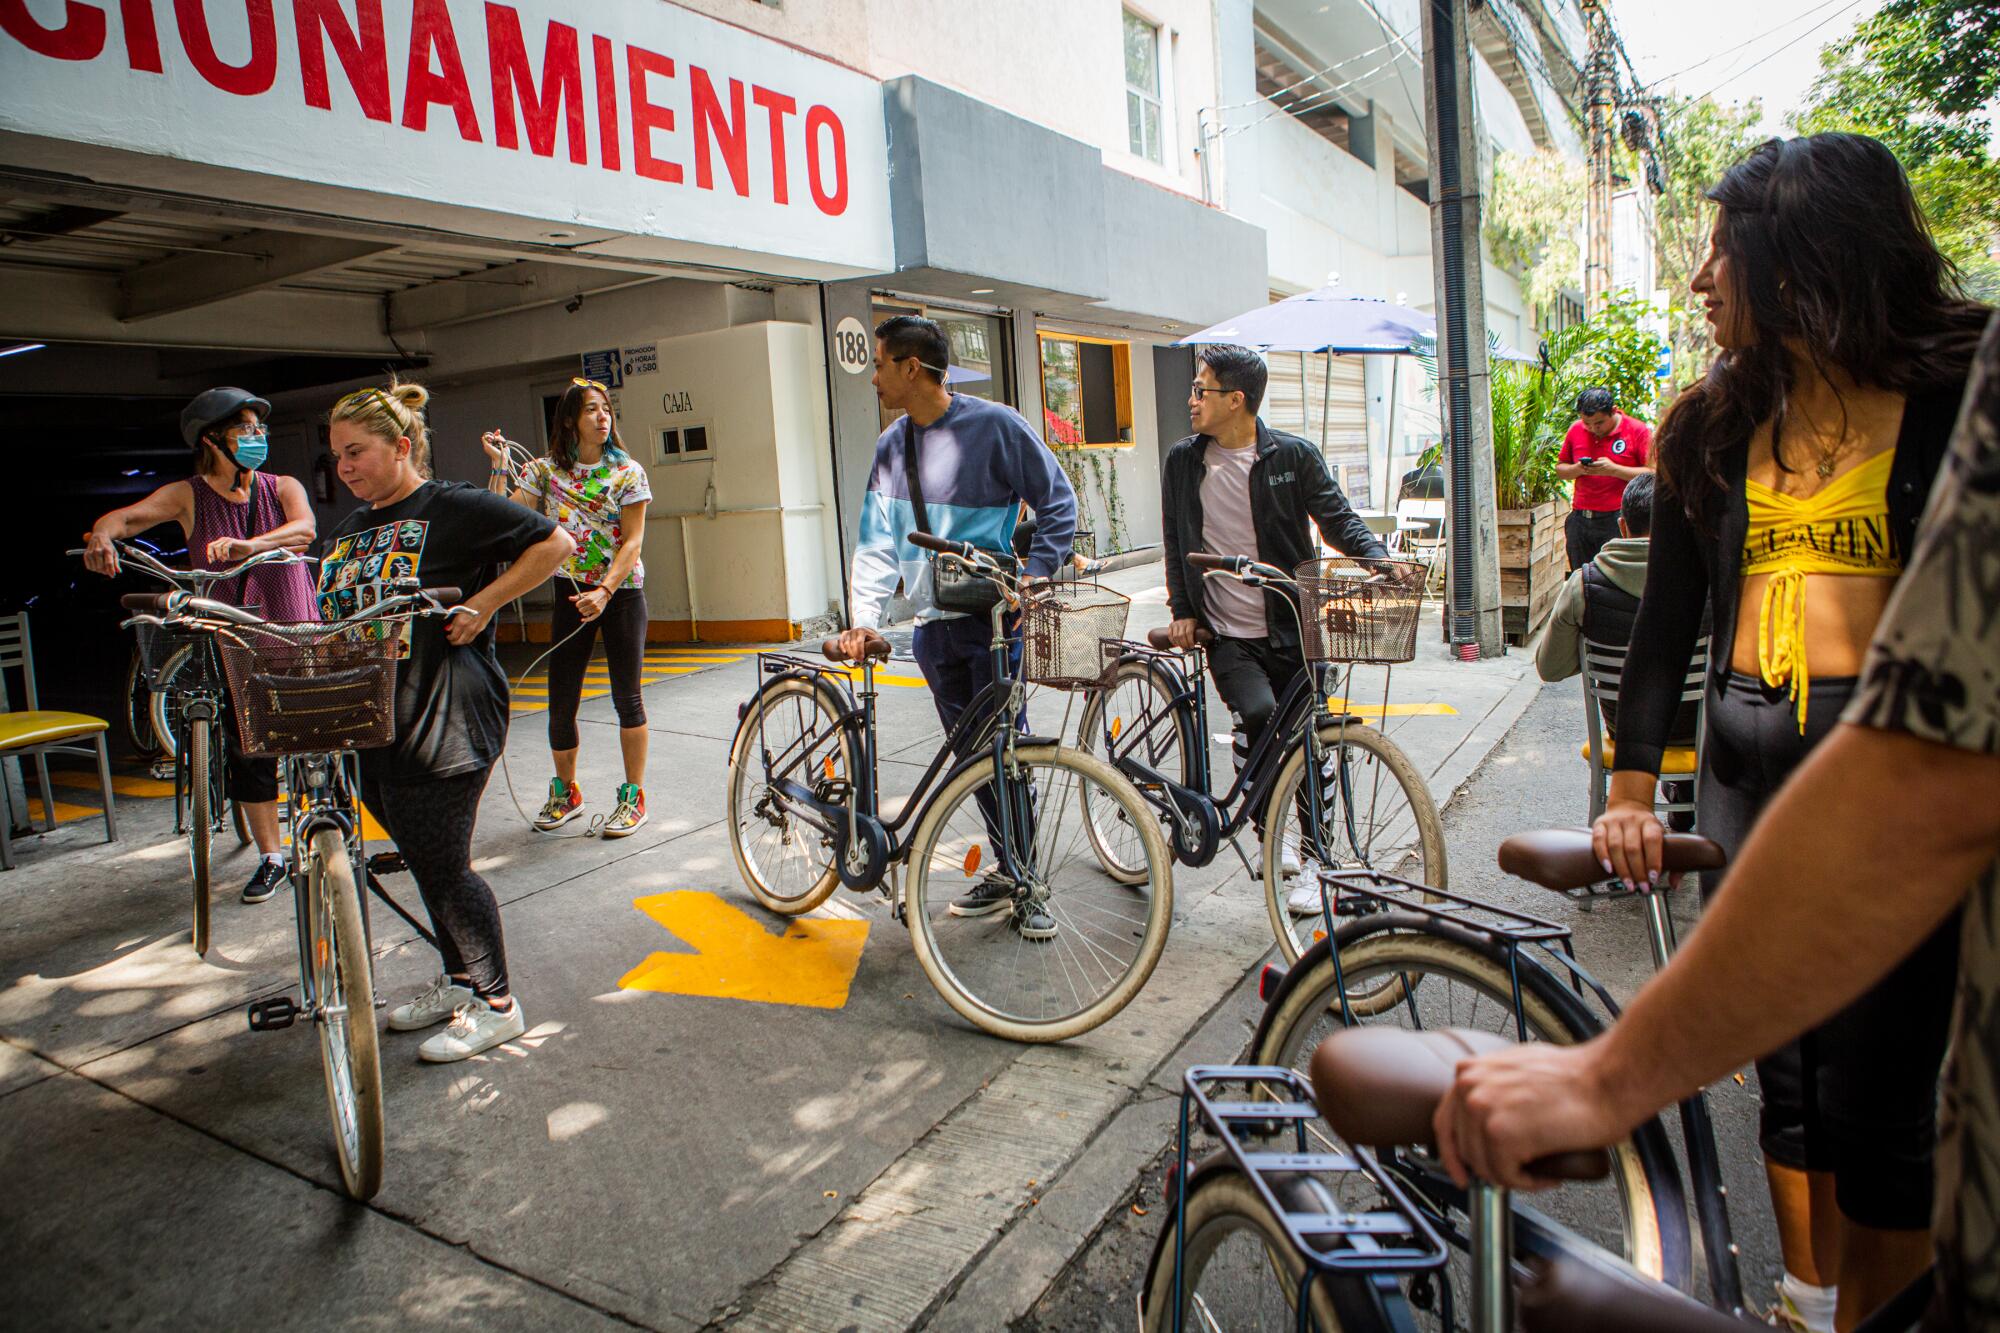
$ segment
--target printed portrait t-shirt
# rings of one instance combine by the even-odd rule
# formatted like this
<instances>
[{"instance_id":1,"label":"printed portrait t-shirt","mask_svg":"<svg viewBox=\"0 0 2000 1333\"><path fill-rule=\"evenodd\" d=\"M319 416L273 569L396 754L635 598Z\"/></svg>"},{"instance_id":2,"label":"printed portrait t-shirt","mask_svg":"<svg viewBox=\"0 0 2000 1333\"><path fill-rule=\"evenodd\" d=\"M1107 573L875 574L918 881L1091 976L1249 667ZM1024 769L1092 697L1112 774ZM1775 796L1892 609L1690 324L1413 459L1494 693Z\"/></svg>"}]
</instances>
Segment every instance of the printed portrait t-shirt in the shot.
<instances>
[{"instance_id":1,"label":"printed portrait t-shirt","mask_svg":"<svg viewBox=\"0 0 2000 1333\"><path fill-rule=\"evenodd\" d=\"M321 619L331 621L366 612L393 594L396 580L415 578L422 587L453 586L468 598L493 580L501 564L513 561L556 529L552 521L499 495L463 483L432 481L391 507L359 509L342 520L327 538L317 590ZM496 657L492 624L471 644L460 647L447 642L443 617L428 617L407 623L396 694L396 741L389 747L363 753L362 764L369 779L390 782L449 776L489 766L504 746L508 715L508 685Z\"/></svg>"},{"instance_id":2,"label":"printed portrait t-shirt","mask_svg":"<svg viewBox=\"0 0 2000 1333\"><path fill-rule=\"evenodd\" d=\"M1573 464L1591 457L1600 457L1609 462L1629 467L1645 467L1649 462L1653 428L1619 412L1612 433L1600 439L1580 420L1572 424L1566 436L1559 458L1560 463ZM1586 474L1574 481L1573 505L1576 509L1591 512L1614 512L1619 509L1628 480L1608 475L1596 476Z\"/></svg>"},{"instance_id":3,"label":"printed portrait t-shirt","mask_svg":"<svg viewBox=\"0 0 2000 1333\"><path fill-rule=\"evenodd\" d=\"M614 462L607 456L591 466L580 463L564 469L547 456L534 460L523 472L519 486L545 502L552 517L576 541L576 550L560 568L559 575L593 588L602 582L623 539L621 516L624 507L652 499L646 469L630 457ZM636 563L620 587L643 587L644 578L643 560Z\"/></svg>"}]
</instances>

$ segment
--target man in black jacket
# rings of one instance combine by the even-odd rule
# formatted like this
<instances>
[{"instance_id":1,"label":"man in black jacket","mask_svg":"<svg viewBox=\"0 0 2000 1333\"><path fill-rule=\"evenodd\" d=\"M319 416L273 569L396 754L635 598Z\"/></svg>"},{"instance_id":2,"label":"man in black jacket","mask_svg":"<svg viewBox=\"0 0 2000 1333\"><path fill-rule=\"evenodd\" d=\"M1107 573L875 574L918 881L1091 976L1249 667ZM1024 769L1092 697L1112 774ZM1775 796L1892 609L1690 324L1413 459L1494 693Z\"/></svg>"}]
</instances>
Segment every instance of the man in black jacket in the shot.
<instances>
[{"instance_id":1,"label":"man in black jacket","mask_svg":"<svg viewBox=\"0 0 2000 1333\"><path fill-rule=\"evenodd\" d=\"M1386 558L1386 549L1349 506L1317 449L1301 438L1272 430L1257 417L1267 383L1267 367L1258 353L1236 346L1211 346L1201 352L1189 403L1194 434L1174 445L1164 461L1163 533L1173 640L1180 647L1194 646L1198 628L1215 636L1208 657L1218 691L1235 717L1246 746L1254 745L1271 721L1277 701L1302 669L1297 603L1288 590L1249 588L1227 575L1206 579L1185 560L1190 552L1249 557L1288 571L1317 555L1308 525L1309 518L1334 548L1352 557ZM1321 910L1316 884L1294 892L1301 915ZM1298 862L1289 852L1282 857L1286 874L1298 874Z\"/></svg>"}]
</instances>

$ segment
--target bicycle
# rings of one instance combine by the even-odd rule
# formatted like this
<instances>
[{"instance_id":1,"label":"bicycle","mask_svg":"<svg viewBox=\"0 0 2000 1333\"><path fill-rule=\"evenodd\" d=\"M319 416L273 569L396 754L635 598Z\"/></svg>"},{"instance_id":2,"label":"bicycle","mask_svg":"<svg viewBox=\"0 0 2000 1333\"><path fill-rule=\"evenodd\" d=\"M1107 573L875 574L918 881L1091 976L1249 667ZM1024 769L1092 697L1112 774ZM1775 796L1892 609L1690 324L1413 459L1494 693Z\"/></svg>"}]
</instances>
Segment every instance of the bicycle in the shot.
<instances>
[{"instance_id":1,"label":"bicycle","mask_svg":"<svg viewBox=\"0 0 2000 1333\"><path fill-rule=\"evenodd\" d=\"M1484 1026L1507 1039L1577 1043L1596 1035L1619 1011L1608 991L1577 962L1567 927L1538 916L1373 872L1327 872L1323 911L1329 934L1276 981L1248 1054L1255 1064L1300 1070L1327 1035L1378 1018L1422 1030ZM1704 1095L1697 1094L1679 1105L1697 1229L1691 1236L1682 1182L1663 1124L1651 1120L1609 1151L1609 1186L1577 1181L1548 1196L1579 1231L1650 1278L1684 1290L1692 1286L1694 1235L1699 1235L1710 1292L1722 1308L1741 1309L1742 1296L1713 1127ZM1604 878L1586 830L1557 830L1511 836L1500 847L1499 866L1511 874L1565 895L1588 892ZM1668 833L1663 854L1670 875L1721 869L1724 859L1718 846L1693 834ZM1664 888L1642 891L1654 964L1663 968L1676 946ZM1394 991L1396 1002L1365 1013L1352 997ZM1360 911L1334 924L1343 896Z\"/></svg>"},{"instance_id":2,"label":"bicycle","mask_svg":"<svg viewBox=\"0 0 2000 1333\"><path fill-rule=\"evenodd\" d=\"M1219 1140L1221 1148L1191 1172L1176 1171L1172 1211L1156 1243L1139 1296L1139 1326L1149 1333L1178 1333L1192 1321L1203 1329L1406 1330L1433 1323L1480 1333L1513 1333L1518 1285L1530 1330L1638 1329L1725 1330L1746 1326L1658 1282L1498 1188L1476 1180L1461 1189L1436 1165L1429 1150L1432 1115L1451 1087L1458 1060L1507 1045L1492 1034L1448 1029L1428 1032L1366 1029L1338 1032L1315 1051L1309 1078L1286 1066L1195 1067L1185 1074L1178 1133L1183 1161L1197 1124ZM1587 1180L1613 1169L1604 1152L1561 1153L1529 1165L1544 1179ZM1470 1268L1462 1309L1446 1269L1454 1257Z\"/></svg>"},{"instance_id":3,"label":"bicycle","mask_svg":"<svg viewBox=\"0 0 2000 1333\"><path fill-rule=\"evenodd\" d=\"M1372 866L1411 875L1441 889L1448 881L1443 832L1436 805L1419 770L1392 739L1351 712L1331 710L1328 700L1351 697L1354 666L1411 660L1422 593L1422 568L1409 562L1332 559L1307 562L1292 574L1246 558L1193 553L1187 559L1207 576L1234 577L1252 587L1275 585L1297 589L1303 602L1301 651L1306 670L1291 683L1227 789L1217 794L1211 777L1205 662L1209 631L1199 630L1193 648L1176 649L1163 628L1151 631L1146 645L1122 641L1105 644L1106 674L1088 699L1079 724L1079 747L1106 759L1137 786L1165 826L1177 861L1200 867L1253 822L1263 829L1263 864L1250 872L1261 876L1272 927L1284 959L1294 962L1316 937L1317 918L1291 910L1284 857L1296 854L1301 874L1318 867ZM1112 810L1094 807L1085 811L1093 849L1113 877L1132 874L1129 826Z\"/></svg>"},{"instance_id":4,"label":"bicycle","mask_svg":"<svg viewBox=\"0 0 2000 1333\"><path fill-rule=\"evenodd\" d=\"M144 687L145 729L174 764L175 833L187 835L193 904L192 946L204 958L211 939L210 918L212 839L223 828L225 808L231 811L240 846L252 841L244 814L227 800L225 754L216 734L227 702L221 667L210 635L134 620L123 622L134 630L136 642L126 676L127 728L136 734L141 729L131 721L140 688ZM159 579L181 594L204 598L216 585L264 565L298 563L305 558L283 549L260 553L227 570L175 570L135 543L115 541L121 563Z\"/></svg>"},{"instance_id":5,"label":"bicycle","mask_svg":"<svg viewBox=\"0 0 2000 1333\"><path fill-rule=\"evenodd\" d=\"M879 789L875 663L890 656L887 642L874 641L861 659L858 698L847 670L783 653L759 653L757 691L740 707L726 786L732 850L741 876L761 906L788 917L815 909L842 884L857 892L880 891L908 930L924 973L955 1012L988 1033L1023 1042L1057 1041L1089 1031L1120 1011L1146 983L1164 947L1172 910L1171 862L1157 825L1129 782L1103 761L1024 730L1025 686L1031 682L1067 687L1096 677L1102 621L1122 630L1125 598L1074 584L1046 585L1022 599L1015 575L978 548L917 533L911 542L1000 585L1006 595L991 611L993 681L972 700L896 815L884 816ZM1091 787L1133 821L1141 839L1137 883L1122 884L1099 875L1068 815L1080 808L1079 791ZM986 852L1013 889L1004 907L990 915L955 915L951 902L973 889ZM1026 621L1018 667L1006 621L1015 603ZM821 645L824 658L844 663L835 639Z\"/></svg>"},{"instance_id":6,"label":"bicycle","mask_svg":"<svg viewBox=\"0 0 2000 1333\"><path fill-rule=\"evenodd\" d=\"M420 588L411 580L379 603L337 622L271 623L241 608L184 593L126 595L122 603L140 619L163 628L208 633L219 644L244 752L282 757L291 793L286 869L295 904L301 988L298 1001L286 993L249 1004L249 1027L260 1032L288 1028L303 1014L317 1027L341 1178L348 1195L365 1201L380 1189L384 1164L384 1130L368 914L358 885L374 882L360 830L358 751L394 741L397 664L404 624L420 616L453 614L460 596L457 588Z\"/></svg>"}]
</instances>

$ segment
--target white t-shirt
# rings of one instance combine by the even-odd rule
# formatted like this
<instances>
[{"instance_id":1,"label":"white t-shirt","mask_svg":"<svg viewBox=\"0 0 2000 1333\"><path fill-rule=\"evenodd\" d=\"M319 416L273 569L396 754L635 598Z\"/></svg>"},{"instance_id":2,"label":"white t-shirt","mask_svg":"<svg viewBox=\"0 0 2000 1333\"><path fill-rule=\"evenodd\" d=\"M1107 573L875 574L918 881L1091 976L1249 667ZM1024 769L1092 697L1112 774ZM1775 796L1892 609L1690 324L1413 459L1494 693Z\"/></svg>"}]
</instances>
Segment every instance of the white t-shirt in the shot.
<instances>
[{"instance_id":1,"label":"white t-shirt","mask_svg":"<svg viewBox=\"0 0 2000 1333\"><path fill-rule=\"evenodd\" d=\"M1200 489L1202 509L1202 547L1217 555L1260 557L1251 508L1250 472L1257 456L1254 444L1232 450L1211 439L1203 454L1204 474ZM1267 636L1265 593L1261 588L1248 587L1234 578L1219 576L1204 579L1204 603L1208 620L1216 633L1232 638L1261 639Z\"/></svg>"}]
</instances>

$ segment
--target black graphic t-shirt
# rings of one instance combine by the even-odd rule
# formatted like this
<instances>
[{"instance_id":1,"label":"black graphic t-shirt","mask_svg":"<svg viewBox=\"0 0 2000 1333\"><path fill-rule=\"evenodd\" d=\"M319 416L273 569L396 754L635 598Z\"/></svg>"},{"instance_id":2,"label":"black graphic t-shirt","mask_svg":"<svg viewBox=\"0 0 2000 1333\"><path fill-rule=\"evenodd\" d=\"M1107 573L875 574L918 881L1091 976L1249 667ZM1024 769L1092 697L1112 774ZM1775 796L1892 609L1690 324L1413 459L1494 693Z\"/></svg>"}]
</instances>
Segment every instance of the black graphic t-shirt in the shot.
<instances>
[{"instance_id":1,"label":"black graphic t-shirt","mask_svg":"<svg viewBox=\"0 0 2000 1333\"><path fill-rule=\"evenodd\" d=\"M424 587L455 586L468 598L492 581L500 565L514 560L557 528L552 521L506 498L460 482L427 482L394 506L360 509L343 519L326 539L317 591L321 619L329 622L364 612L391 595L394 581L415 577ZM406 634L396 702L397 736L393 746L363 753L363 769L371 780L395 782L456 775L493 764L504 746L508 717L508 684L496 657L492 623L472 645L454 646L445 638L445 620L433 617L382 629Z\"/></svg>"}]
</instances>

